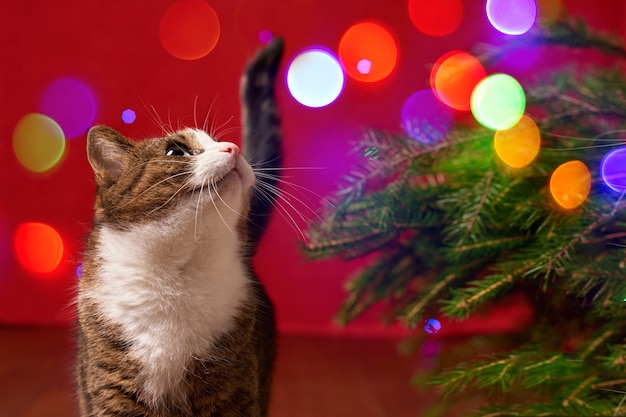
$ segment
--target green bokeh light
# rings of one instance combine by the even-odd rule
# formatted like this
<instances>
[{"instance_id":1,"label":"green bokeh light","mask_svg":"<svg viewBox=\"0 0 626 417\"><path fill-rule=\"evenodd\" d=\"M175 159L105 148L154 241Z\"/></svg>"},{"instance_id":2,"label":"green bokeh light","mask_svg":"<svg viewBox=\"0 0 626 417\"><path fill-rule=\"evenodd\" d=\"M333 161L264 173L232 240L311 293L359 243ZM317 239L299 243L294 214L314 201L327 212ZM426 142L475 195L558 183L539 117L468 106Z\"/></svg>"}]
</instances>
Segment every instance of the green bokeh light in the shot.
<instances>
[{"instance_id":1,"label":"green bokeh light","mask_svg":"<svg viewBox=\"0 0 626 417\"><path fill-rule=\"evenodd\" d=\"M519 82L512 77L506 74L494 74L487 77L477 84L471 96L471 110L474 116L479 123L488 128L493 130L508 129L515 125L520 119L524 113L526 102L524 91Z\"/></svg>"}]
</instances>

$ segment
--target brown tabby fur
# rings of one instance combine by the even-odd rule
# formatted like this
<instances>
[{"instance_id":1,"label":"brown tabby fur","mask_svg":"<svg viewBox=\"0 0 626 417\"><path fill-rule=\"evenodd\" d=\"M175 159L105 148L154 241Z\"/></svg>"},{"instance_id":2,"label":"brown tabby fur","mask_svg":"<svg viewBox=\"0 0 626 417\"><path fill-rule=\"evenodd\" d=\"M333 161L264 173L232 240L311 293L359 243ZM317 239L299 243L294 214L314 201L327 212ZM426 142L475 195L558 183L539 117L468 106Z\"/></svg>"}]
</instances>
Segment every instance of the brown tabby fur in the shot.
<instances>
[{"instance_id":1,"label":"brown tabby fur","mask_svg":"<svg viewBox=\"0 0 626 417\"><path fill-rule=\"evenodd\" d=\"M106 267L99 256L98 245L103 225L121 231L133 230L135 225L167 218L178 209L182 196L199 192L188 187L185 175L175 175L186 170L185 165L162 157L168 146L178 142L193 153L197 146L184 132L145 141L129 141L113 130L105 127L95 127L88 136L88 151L95 173L97 189L93 230L88 239L84 256L83 273L79 285L78 310L78 357L76 373L79 406L81 417L181 417L185 416L258 417L267 416L272 366L275 353L273 308L262 286L252 271L250 259L255 242L247 243L252 224L242 212L236 229L241 245L240 259L250 277L244 304L238 311L231 330L221 336L200 357L188 356L182 380L174 390L157 399L146 397L141 380L141 363L130 355L131 342L125 339L122 329L108 320L93 300L83 295L97 291L101 270ZM249 67L243 90L244 95L254 95L255 80L265 80L264 90L272 87L282 49L282 41L277 40L256 58ZM270 143L278 138L276 109L272 99L271 104L265 96L262 101L272 130L271 139L259 137L259 141ZM244 109L256 117L261 109L244 96ZM252 132L264 129L261 121L253 125L245 125L246 130ZM92 160L109 159L109 164L104 170ZM263 205L253 200L253 208L256 215ZM102 138L115 146L102 146ZM218 187L230 186L227 181Z\"/></svg>"}]
</instances>

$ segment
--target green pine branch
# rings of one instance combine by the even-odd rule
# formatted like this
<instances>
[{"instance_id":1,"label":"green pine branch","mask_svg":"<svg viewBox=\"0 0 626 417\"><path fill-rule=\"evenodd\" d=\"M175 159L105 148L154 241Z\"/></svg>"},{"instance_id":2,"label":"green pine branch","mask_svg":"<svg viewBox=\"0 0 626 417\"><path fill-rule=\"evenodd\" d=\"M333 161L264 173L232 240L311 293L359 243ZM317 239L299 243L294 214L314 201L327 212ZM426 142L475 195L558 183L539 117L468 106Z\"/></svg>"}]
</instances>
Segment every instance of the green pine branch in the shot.
<instances>
[{"instance_id":1,"label":"green pine branch","mask_svg":"<svg viewBox=\"0 0 626 417\"><path fill-rule=\"evenodd\" d=\"M522 329L516 336L522 343L486 357L468 358L455 366L449 364L428 381L442 388L449 395L474 390L499 393L488 406L475 411L475 416L544 416L577 417L626 415L626 193L620 195L603 187L599 172L601 160L609 149L626 144L626 80L620 68L581 69L572 67L536 78L536 85L525 84L528 112L539 125L542 143L538 156L528 168L507 169L493 152L493 132L481 127L456 127L441 140L421 142L404 135L370 130L353 146L359 160L321 213L321 220L309 224L305 253L311 258L338 257L348 259L374 253L371 263L352 277L346 285L347 297L337 317L345 325L381 301L388 308L388 320L396 319L416 328L426 314L464 319L512 291L524 293L536 306L532 328ZM495 49L483 49L479 58L488 65L521 45L559 45L572 48L593 48L619 59L626 58L623 46L612 37L592 31L579 21L565 19ZM592 192L581 207L563 211L551 198L549 184L552 172L562 163L572 160L583 160L592 174ZM425 123L414 127L425 137L441 137L439 128Z\"/></svg>"}]
</instances>

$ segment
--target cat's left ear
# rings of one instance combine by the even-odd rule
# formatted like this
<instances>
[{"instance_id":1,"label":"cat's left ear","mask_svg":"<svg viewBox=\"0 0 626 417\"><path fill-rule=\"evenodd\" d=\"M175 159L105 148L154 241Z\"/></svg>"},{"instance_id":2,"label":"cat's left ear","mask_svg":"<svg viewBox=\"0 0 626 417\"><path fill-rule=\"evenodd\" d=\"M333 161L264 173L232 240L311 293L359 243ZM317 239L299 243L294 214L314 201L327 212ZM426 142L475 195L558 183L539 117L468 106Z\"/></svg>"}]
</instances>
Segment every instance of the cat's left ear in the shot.
<instances>
[{"instance_id":1,"label":"cat's left ear","mask_svg":"<svg viewBox=\"0 0 626 417\"><path fill-rule=\"evenodd\" d=\"M128 164L129 156L133 146L123 135L113 129L103 126L95 126L89 130L87 137L87 156L95 174L96 180L99 185L106 185L116 182Z\"/></svg>"}]
</instances>

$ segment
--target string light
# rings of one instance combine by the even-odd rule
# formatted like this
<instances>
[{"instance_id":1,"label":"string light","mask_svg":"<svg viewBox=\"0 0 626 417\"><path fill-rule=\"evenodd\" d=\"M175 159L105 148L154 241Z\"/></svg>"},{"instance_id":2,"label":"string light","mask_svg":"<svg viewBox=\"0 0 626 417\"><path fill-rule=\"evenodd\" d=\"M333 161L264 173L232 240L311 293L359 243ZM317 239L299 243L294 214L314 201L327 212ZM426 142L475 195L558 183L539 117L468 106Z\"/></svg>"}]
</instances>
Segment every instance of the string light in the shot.
<instances>
[{"instance_id":1,"label":"string light","mask_svg":"<svg viewBox=\"0 0 626 417\"><path fill-rule=\"evenodd\" d=\"M550 180L550 192L556 202L562 207L566 209L572 209L577 207L584 203L590 193L591 183L591 178L590 171L584 163L578 160L574 160L565 163L559 166L553 173Z\"/></svg>"},{"instance_id":2,"label":"string light","mask_svg":"<svg viewBox=\"0 0 626 417\"><path fill-rule=\"evenodd\" d=\"M504 163L514 168L520 168L526 166L532 162L536 156L539 150L541 141L539 129L534 121L528 116L524 114L517 124L508 129L496 131L494 137L494 147L497 154Z\"/></svg>"},{"instance_id":3,"label":"string light","mask_svg":"<svg viewBox=\"0 0 626 417\"><path fill-rule=\"evenodd\" d=\"M466 111L470 109L470 100L472 92L477 84L487 75L482 65L476 58L471 55L461 51L450 51L438 59L433 66L430 77L431 87L441 101L453 108L457 110Z\"/></svg>"},{"instance_id":4,"label":"string light","mask_svg":"<svg viewBox=\"0 0 626 417\"><path fill-rule=\"evenodd\" d=\"M524 113L526 102L524 91L520 84L512 77L506 74L494 74L487 77L478 83L471 95L470 104L471 110L476 120L484 126L493 130L503 129L507 129L515 125L520 119Z\"/></svg>"},{"instance_id":5,"label":"string light","mask_svg":"<svg viewBox=\"0 0 626 417\"><path fill-rule=\"evenodd\" d=\"M622 146L609 151L603 158L601 162L600 169L601 175L603 180L608 187L614 191L622 193L626 190L626 146Z\"/></svg>"}]
</instances>

